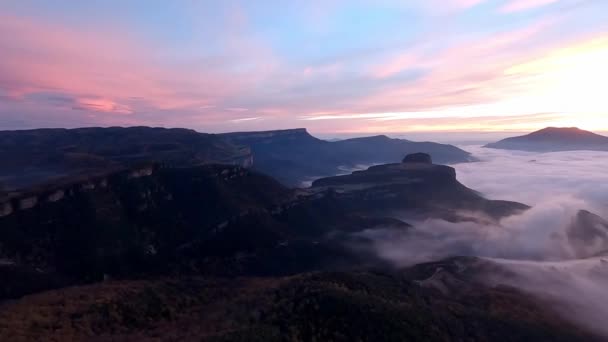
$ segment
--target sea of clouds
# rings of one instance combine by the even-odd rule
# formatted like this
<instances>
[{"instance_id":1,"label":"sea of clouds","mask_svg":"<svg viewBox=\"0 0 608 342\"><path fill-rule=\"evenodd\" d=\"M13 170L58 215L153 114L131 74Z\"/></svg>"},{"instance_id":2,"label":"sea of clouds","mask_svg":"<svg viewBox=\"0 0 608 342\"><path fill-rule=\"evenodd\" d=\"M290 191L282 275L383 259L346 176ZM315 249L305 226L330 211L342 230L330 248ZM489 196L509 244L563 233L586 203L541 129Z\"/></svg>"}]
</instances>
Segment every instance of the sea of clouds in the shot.
<instances>
[{"instance_id":1,"label":"sea of clouds","mask_svg":"<svg viewBox=\"0 0 608 342\"><path fill-rule=\"evenodd\" d=\"M414 225L413 230L382 229L368 230L359 234L371 243L374 253L399 267L405 267L419 263L439 260L454 256L474 256L484 258L516 273L517 277L497 280L538 296L555 301L556 307L568 318L608 337L608 328L603 322L603 317L608 317L608 256L595 243L588 246L574 246L567 237L567 231L572 225L579 210L587 210L608 219L608 152L575 151L551 153L538 153L489 149L478 146L460 146L478 158L479 162L454 165L459 181L490 199L510 200L527 204L533 207L524 213L506 218L492 225L469 222L452 223L436 219L415 222L407 221L406 217L400 218Z\"/></svg>"},{"instance_id":2,"label":"sea of clouds","mask_svg":"<svg viewBox=\"0 0 608 342\"><path fill-rule=\"evenodd\" d=\"M603 217L608 217L608 153L580 151L552 153L537 153L489 149L478 146L463 146L481 161L454 165L459 181L490 199L512 200L530 205L531 209L521 214L505 218L495 225L480 224L473 222L453 223L438 219L431 219L419 222L412 222L405 216L399 218L416 226L413 231L371 230L362 233L373 242L380 256L400 266L405 266L456 255L476 256L509 259L545 261L571 260L582 254L567 240L567 232L580 210L587 210ZM599 251L589 251L588 256Z\"/></svg>"},{"instance_id":3,"label":"sea of clouds","mask_svg":"<svg viewBox=\"0 0 608 342\"><path fill-rule=\"evenodd\" d=\"M576 151L545 153L540 153L491 149L475 146L463 146L464 149L472 153L480 162L454 165L457 171L459 181L491 198L517 201L534 206L546 203L562 203L567 207L572 200L578 207L583 200L584 207L578 209L587 209L603 216L608 213L608 152L582 151Z\"/></svg>"}]
</instances>

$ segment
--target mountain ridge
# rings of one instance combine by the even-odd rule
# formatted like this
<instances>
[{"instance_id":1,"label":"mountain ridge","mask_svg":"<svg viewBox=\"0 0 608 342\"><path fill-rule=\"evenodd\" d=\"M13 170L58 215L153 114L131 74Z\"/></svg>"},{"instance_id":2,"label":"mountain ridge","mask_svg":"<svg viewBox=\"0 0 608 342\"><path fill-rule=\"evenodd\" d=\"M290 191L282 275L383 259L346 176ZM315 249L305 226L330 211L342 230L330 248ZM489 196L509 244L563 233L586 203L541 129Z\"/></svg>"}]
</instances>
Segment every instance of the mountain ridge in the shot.
<instances>
[{"instance_id":1,"label":"mountain ridge","mask_svg":"<svg viewBox=\"0 0 608 342\"><path fill-rule=\"evenodd\" d=\"M389 138L385 135L379 135L332 141L327 141L314 137L305 129L300 129L257 132L226 133L222 135L235 144L250 146L254 155L254 168L272 176L288 186L301 186L302 182L311 179L331 176L342 173L341 168L354 168L361 165L368 165L390 163L400 161L404 155L417 152L423 152L431 154L440 163L456 163L473 161L471 154L452 145L429 142L414 142L409 140Z\"/></svg>"},{"instance_id":2,"label":"mountain ridge","mask_svg":"<svg viewBox=\"0 0 608 342\"><path fill-rule=\"evenodd\" d=\"M67 177L80 177L103 170L130 167L139 163L156 162L185 167L207 164L230 164L252 167L275 178L289 186L299 185L310 178L335 175L341 172L341 168L398 161L403 155L413 152L430 152L441 162L445 163L470 161L470 154L453 146L425 142L419 143L379 136L349 139L336 142L330 142L314 137L304 128L251 132L240 132L217 134L202 133L189 129L136 126L132 127L90 127L70 129L52 128L25 130L0 131L0 190L13 190Z\"/></svg>"},{"instance_id":3,"label":"mountain ridge","mask_svg":"<svg viewBox=\"0 0 608 342\"><path fill-rule=\"evenodd\" d=\"M519 150L535 152L547 152L570 151L584 150L601 151L608 151L608 137L574 127L549 127L521 136L513 137L501 140L497 142L485 145L484 147L489 148L513 150Z\"/></svg>"},{"instance_id":4,"label":"mountain ridge","mask_svg":"<svg viewBox=\"0 0 608 342\"><path fill-rule=\"evenodd\" d=\"M469 257L457 257L404 269L382 259L365 247L374 242L357 233L373 230L415 231L416 227L390 215L395 211L415 210L418 215L450 221L484 224L485 216L493 222L528 209L525 204L487 199L457 181L455 168L434 163L430 155L419 153L405 156L402 163L377 165L351 174L316 180L309 189L289 189L270 177L239 165L202 165L184 168L169 164L144 165L52 187L40 187L8 199L13 204L38 194L36 201L0 219L0 319L0 339L17 336L26 341L47 337L72 340L110 339L259 340L283 340L287 330L291 339L346 340L419 339L443 341L451 339L502 340L506 335L523 340L602 340L564 319L538 298L508 286L491 286L480 281L489 274L508 271L495 262ZM580 213L581 224L573 228L572 239L594 239L598 233L593 225L604 220L588 212ZM62 199L55 196L58 190L64 191Z\"/></svg>"},{"instance_id":5,"label":"mountain ridge","mask_svg":"<svg viewBox=\"0 0 608 342\"><path fill-rule=\"evenodd\" d=\"M249 148L232 144L216 135L201 133L189 129L136 126L137 127L92 127L69 129L43 129L12 131L0 131L0 158L3 162L0 166L0 182L10 189L27 187L58 178L76 176L115 168L128 167L141 163L152 162L167 163L179 166L219 163L247 166L252 162L251 152Z\"/></svg>"}]
</instances>

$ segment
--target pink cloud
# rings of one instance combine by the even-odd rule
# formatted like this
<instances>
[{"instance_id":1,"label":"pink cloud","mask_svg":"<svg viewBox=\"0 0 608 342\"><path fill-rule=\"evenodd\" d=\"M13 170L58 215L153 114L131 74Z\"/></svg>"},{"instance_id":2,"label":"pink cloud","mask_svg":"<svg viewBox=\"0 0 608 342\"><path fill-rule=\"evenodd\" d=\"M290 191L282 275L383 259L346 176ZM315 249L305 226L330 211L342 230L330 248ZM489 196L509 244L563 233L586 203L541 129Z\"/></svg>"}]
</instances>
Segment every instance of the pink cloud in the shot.
<instances>
[{"instance_id":1,"label":"pink cloud","mask_svg":"<svg viewBox=\"0 0 608 342\"><path fill-rule=\"evenodd\" d=\"M386 78L392 76L401 72L409 68L419 66L419 57L415 54L410 52L406 52L387 61L381 64L373 66L371 71L371 75L376 78Z\"/></svg>"},{"instance_id":2,"label":"pink cloud","mask_svg":"<svg viewBox=\"0 0 608 342\"><path fill-rule=\"evenodd\" d=\"M167 110L205 112L199 108L211 108L226 99L253 87L274 68L271 51L254 40L249 40L238 34L228 34L225 40L227 53L232 59L247 56L247 65L235 71L237 64L234 60L219 61L214 64L204 61L174 63L159 59L160 49L135 37L127 31L120 31L107 28L92 30L72 30L56 24L0 14L0 93L13 100L30 101L31 94L55 94L73 99L71 103L58 102L54 104L61 108L102 113L135 114L140 111L148 113ZM159 120L167 119L159 116Z\"/></svg>"},{"instance_id":3,"label":"pink cloud","mask_svg":"<svg viewBox=\"0 0 608 342\"><path fill-rule=\"evenodd\" d=\"M119 104L111 100L100 98L82 98L77 100L74 109L79 109L97 112L111 113L120 114L132 114L135 112L128 106Z\"/></svg>"},{"instance_id":4,"label":"pink cloud","mask_svg":"<svg viewBox=\"0 0 608 342\"><path fill-rule=\"evenodd\" d=\"M394 111L399 109L406 110L422 110L474 103L488 102L516 92L520 86L517 80L504 75L504 71L513 65L531 58L535 53L534 49L522 50L519 46L531 41L555 23L554 19L546 19L516 31L502 32L486 37L462 41L456 46L431 54L418 47L406 51L392 60L382 61L371 72L371 77L388 77L412 67L429 70L414 83L390 88L367 97L358 102L360 111Z\"/></svg>"},{"instance_id":5,"label":"pink cloud","mask_svg":"<svg viewBox=\"0 0 608 342\"><path fill-rule=\"evenodd\" d=\"M503 13L510 13L528 10L537 8L541 7L558 2L560 0L511 0L500 9Z\"/></svg>"}]
</instances>

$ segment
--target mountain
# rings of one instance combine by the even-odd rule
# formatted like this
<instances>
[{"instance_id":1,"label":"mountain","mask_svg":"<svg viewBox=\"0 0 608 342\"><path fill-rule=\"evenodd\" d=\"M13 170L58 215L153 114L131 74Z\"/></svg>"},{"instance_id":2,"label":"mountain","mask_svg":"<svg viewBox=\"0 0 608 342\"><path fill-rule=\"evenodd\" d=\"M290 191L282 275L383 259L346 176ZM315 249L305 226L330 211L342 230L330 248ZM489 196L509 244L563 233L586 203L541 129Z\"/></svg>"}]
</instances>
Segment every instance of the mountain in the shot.
<instances>
[{"instance_id":1,"label":"mountain","mask_svg":"<svg viewBox=\"0 0 608 342\"><path fill-rule=\"evenodd\" d=\"M181 253L188 250L187 246L198 239L210 245L202 257L212 257L221 252L232 256L233 251L253 250L268 243L273 246L283 238L280 228L270 222L262 224L269 215L268 209L290 200L293 192L272 179L238 166L210 165L188 168L171 168L158 165L150 165L127 170L112 171L82 179L73 179L8 194L0 199L0 260L4 261L6 273L18 266L39 270L38 274L48 274L50 278L71 279L75 282L100 281L105 275L116 276L160 272L179 269ZM229 223L233 223L235 231L228 230Z\"/></svg>"},{"instance_id":2,"label":"mountain","mask_svg":"<svg viewBox=\"0 0 608 342\"><path fill-rule=\"evenodd\" d=\"M109 170L119 170L143 163L157 162L177 167L188 167L206 164L231 164L254 168L279 180L284 184L300 186L302 182L315 178L343 173L345 168L354 168L367 165L398 161L405 154L420 151L430 153L441 163L465 162L471 160L470 154L453 146L433 143L421 143L379 136L330 142L314 138L304 129L276 131L217 134L207 134L185 129L173 129L142 127L122 127L94 128L46 129L11 131L0 131L0 191L10 191L64 178L85 176Z\"/></svg>"},{"instance_id":3,"label":"mountain","mask_svg":"<svg viewBox=\"0 0 608 342\"><path fill-rule=\"evenodd\" d=\"M439 217L450 221L457 220L478 220L474 215L464 216L460 211L483 214L491 219L498 219L527 210L529 207L520 203L504 201L488 200L475 191L458 182L455 169L449 166L433 164L430 155L422 153L407 155L402 163L398 163L372 166L366 170L353 172L352 174L319 179L313 182L312 189L330 189L336 192L336 196L344 198L344 202L357 210L388 212L416 211L420 215L431 217Z\"/></svg>"},{"instance_id":4,"label":"mountain","mask_svg":"<svg viewBox=\"0 0 608 342\"><path fill-rule=\"evenodd\" d=\"M164 278L152 280L113 281L46 292L4 304L0 310L0 339L25 341L56 340L83 341L99 340L142 341L404 341L602 341L599 337L584 331L554 314L547 304L530 298L526 294L507 287L490 287L462 277L453 263L475 263L479 261L457 261L429 264L405 274L380 274L376 272L315 272L290 277L252 278ZM448 277L458 280L459 292L444 293L428 284L427 278L436 272L442 272ZM409 273L421 273L420 278Z\"/></svg>"},{"instance_id":5,"label":"mountain","mask_svg":"<svg viewBox=\"0 0 608 342\"><path fill-rule=\"evenodd\" d=\"M172 129L141 127L113 127L109 128L45 129L10 131L0 131L0 183L8 190L39 184L55 179L82 175L133 166L139 163L160 162L177 166L189 166L213 163L234 164L248 166L252 158L249 148L231 144L216 135L199 133L189 129Z\"/></svg>"},{"instance_id":6,"label":"mountain","mask_svg":"<svg viewBox=\"0 0 608 342\"><path fill-rule=\"evenodd\" d=\"M456 221L478 219L459 212L461 211L495 219L514 214L529 207L519 203L487 200L458 182L453 168L432 164L405 163L378 166L346 176L317 180L312 188L291 190L267 176L238 166L214 165L180 168L156 164L40 186L0 197L0 259L5 261L0 270L11 274L27 276L29 269L39 269L38 276L49 279L49 285L98 281L107 276L118 277L159 272L170 273L229 275L283 275L315 270L349 268L367 263L382 266L382 262L364 253L356 253L347 246L355 232L382 227L409 229L408 223L396 218L394 212L416 212L411 217L425 216ZM20 296L22 292L5 291L7 297ZM18 286L5 282L4 286L19 290Z\"/></svg>"},{"instance_id":7,"label":"mountain","mask_svg":"<svg viewBox=\"0 0 608 342\"><path fill-rule=\"evenodd\" d=\"M472 157L469 153L450 145L427 142L416 142L400 139L392 139L386 136L376 136L335 141L327 141L316 138L311 135L304 129L278 130L277 131L229 133L221 135L235 144L249 146L252 150L255 159L254 168L275 178L285 184L292 186L300 186L303 181L343 173L345 168L355 168L365 165L381 164L399 161L405 154L420 152L430 153L440 163L455 163L471 161Z\"/></svg>"},{"instance_id":8,"label":"mountain","mask_svg":"<svg viewBox=\"0 0 608 342\"><path fill-rule=\"evenodd\" d=\"M608 151L608 137L603 136L576 128L561 128L549 127L523 136L508 138L495 143L488 144L484 147L491 148L513 150L519 150L537 152L551 152L581 150L604 151Z\"/></svg>"},{"instance_id":9,"label":"mountain","mask_svg":"<svg viewBox=\"0 0 608 342\"><path fill-rule=\"evenodd\" d=\"M487 199L457 181L455 169L434 163L429 154L417 153L405 156L400 163L378 165L351 174L318 179L307 189L290 189L262 173L236 165L211 164L179 167L168 163L150 163L55 181L4 194L0 203L0 340L197 340L222 341L327 340L466 340L477 341L500 340L593 341L601 339L560 316L547 301L512 287L484 282L487 275L511 274L501 263L478 258L454 258L404 269L386 262L371 251L373 242L358 233L376 230L409 231L417 228L406 221L432 217L454 222L471 221L492 228L502 218L529 209L525 204ZM601 218L582 212L578 220L587 234Z\"/></svg>"}]
</instances>

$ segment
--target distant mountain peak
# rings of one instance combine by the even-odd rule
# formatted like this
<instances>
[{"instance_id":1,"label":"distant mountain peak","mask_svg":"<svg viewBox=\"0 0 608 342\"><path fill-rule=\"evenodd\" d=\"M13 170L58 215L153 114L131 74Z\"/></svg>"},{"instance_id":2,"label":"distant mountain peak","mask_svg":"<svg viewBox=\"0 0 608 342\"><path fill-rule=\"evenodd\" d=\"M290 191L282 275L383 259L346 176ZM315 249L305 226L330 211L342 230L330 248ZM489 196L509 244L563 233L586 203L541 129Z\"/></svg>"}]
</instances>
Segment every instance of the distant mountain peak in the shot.
<instances>
[{"instance_id":1,"label":"distant mountain peak","mask_svg":"<svg viewBox=\"0 0 608 342\"><path fill-rule=\"evenodd\" d=\"M583 131L583 130L577 127L561 127L549 126L538 131Z\"/></svg>"},{"instance_id":2,"label":"distant mountain peak","mask_svg":"<svg viewBox=\"0 0 608 342\"><path fill-rule=\"evenodd\" d=\"M529 135L548 134L574 135L598 135L589 131L583 130L577 127L548 127L543 129L542 129L529 134Z\"/></svg>"},{"instance_id":3,"label":"distant mountain peak","mask_svg":"<svg viewBox=\"0 0 608 342\"><path fill-rule=\"evenodd\" d=\"M580 150L608 151L608 137L601 135L575 127L548 127L529 134L505 139L495 143L488 144L484 147L492 148L541 152L573 151Z\"/></svg>"}]
</instances>

